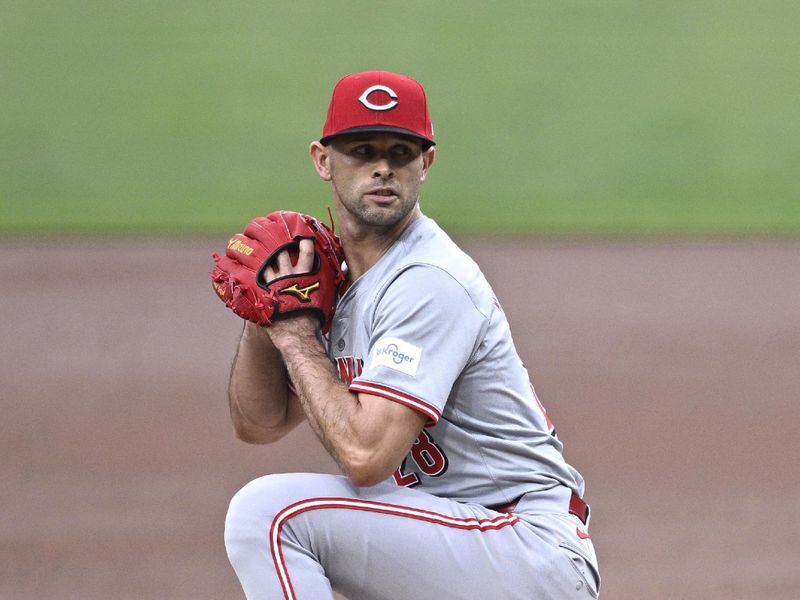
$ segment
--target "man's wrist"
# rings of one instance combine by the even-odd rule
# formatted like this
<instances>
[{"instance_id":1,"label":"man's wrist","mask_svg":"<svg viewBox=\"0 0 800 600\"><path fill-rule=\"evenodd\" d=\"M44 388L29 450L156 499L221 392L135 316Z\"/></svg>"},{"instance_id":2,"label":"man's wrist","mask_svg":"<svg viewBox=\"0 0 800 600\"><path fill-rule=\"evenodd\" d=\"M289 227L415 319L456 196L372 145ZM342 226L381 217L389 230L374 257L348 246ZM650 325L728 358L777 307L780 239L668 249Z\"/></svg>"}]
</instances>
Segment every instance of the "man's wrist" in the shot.
<instances>
[{"instance_id":1,"label":"man's wrist","mask_svg":"<svg viewBox=\"0 0 800 600\"><path fill-rule=\"evenodd\" d=\"M315 318L303 315L299 315L275 322L266 330L273 342L287 361L292 355L303 354L316 347L320 347L318 332L319 327L318 322Z\"/></svg>"},{"instance_id":2,"label":"man's wrist","mask_svg":"<svg viewBox=\"0 0 800 600\"><path fill-rule=\"evenodd\" d=\"M243 341L256 347L262 347L266 349L270 349L276 352L276 348L269 335L266 328L255 323L247 321L245 324L242 334Z\"/></svg>"}]
</instances>

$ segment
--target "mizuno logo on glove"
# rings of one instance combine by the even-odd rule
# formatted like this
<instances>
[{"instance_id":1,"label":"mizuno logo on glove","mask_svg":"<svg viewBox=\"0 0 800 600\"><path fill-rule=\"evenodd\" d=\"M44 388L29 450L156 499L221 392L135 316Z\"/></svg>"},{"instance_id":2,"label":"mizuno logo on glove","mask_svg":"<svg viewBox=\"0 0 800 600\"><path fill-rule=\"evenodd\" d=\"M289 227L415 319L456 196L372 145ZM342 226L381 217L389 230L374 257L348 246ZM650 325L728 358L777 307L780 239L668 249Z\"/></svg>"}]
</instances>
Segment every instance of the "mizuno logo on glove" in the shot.
<instances>
[{"instance_id":1,"label":"mizuno logo on glove","mask_svg":"<svg viewBox=\"0 0 800 600\"><path fill-rule=\"evenodd\" d=\"M320 288L320 282L316 282L300 289L296 283L279 291L280 294L289 294L295 296L302 302L311 302L310 294Z\"/></svg>"},{"instance_id":2,"label":"mizuno logo on glove","mask_svg":"<svg viewBox=\"0 0 800 600\"><path fill-rule=\"evenodd\" d=\"M247 256L250 256L254 251L254 249L243 242L235 238L231 238L228 243L227 248L236 252L238 252Z\"/></svg>"}]
</instances>

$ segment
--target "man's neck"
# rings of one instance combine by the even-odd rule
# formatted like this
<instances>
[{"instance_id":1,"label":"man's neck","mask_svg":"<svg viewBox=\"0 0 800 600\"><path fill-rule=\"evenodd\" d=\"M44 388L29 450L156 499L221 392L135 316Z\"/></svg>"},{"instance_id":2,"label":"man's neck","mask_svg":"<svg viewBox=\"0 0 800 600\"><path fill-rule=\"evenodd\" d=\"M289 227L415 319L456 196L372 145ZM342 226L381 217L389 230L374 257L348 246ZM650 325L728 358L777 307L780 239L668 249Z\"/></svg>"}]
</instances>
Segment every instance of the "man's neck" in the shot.
<instances>
[{"instance_id":1,"label":"man's neck","mask_svg":"<svg viewBox=\"0 0 800 600\"><path fill-rule=\"evenodd\" d=\"M357 279L377 263L380 259L398 239L409 225L422 215L417 206L407 217L390 229L382 230L359 228L349 231L346 226L340 235L345 254L348 268L348 277L351 283Z\"/></svg>"}]
</instances>

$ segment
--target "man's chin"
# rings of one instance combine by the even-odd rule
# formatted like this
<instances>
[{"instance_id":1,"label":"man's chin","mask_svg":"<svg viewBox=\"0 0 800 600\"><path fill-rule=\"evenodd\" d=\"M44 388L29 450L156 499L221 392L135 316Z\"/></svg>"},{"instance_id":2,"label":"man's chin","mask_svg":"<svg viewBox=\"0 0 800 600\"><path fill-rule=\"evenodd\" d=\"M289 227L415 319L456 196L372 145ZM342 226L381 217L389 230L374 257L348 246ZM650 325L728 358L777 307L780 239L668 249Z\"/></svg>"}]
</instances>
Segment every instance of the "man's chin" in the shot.
<instances>
[{"instance_id":1,"label":"man's chin","mask_svg":"<svg viewBox=\"0 0 800 600\"><path fill-rule=\"evenodd\" d=\"M361 216L364 222L374 226L385 227L392 227L396 225L404 219L410 211L403 211L398 205L371 205L365 209Z\"/></svg>"}]
</instances>

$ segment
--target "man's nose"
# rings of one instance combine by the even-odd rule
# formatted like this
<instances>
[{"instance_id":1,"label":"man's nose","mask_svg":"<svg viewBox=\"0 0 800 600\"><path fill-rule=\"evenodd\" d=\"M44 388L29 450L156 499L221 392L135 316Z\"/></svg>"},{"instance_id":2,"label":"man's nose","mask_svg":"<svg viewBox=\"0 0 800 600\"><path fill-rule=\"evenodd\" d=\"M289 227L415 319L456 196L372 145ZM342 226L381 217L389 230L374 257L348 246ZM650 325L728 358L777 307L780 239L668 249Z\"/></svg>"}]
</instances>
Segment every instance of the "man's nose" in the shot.
<instances>
[{"instance_id":1,"label":"man's nose","mask_svg":"<svg viewBox=\"0 0 800 600\"><path fill-rule=\"evenodd\" d=\"M375 177L386 178L391 177L393 173L393 169L389 160L388 156L379 156L375 162L374 167L374 171L373 176Z\"/></svg>"}]
</instances>

